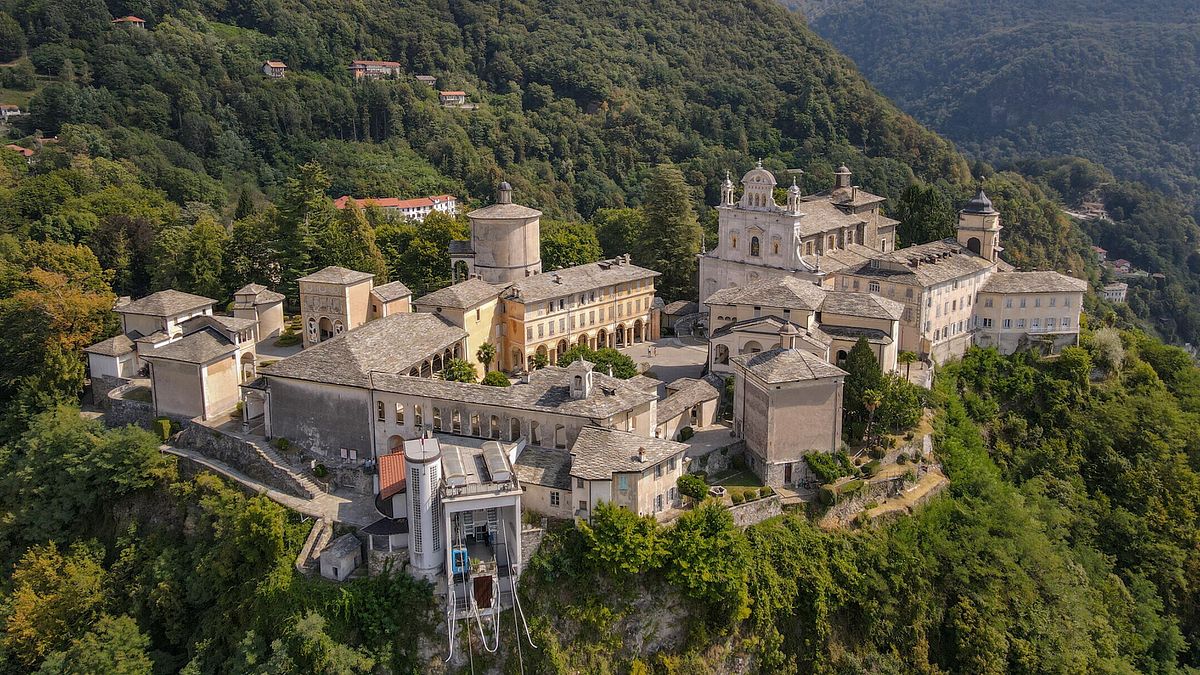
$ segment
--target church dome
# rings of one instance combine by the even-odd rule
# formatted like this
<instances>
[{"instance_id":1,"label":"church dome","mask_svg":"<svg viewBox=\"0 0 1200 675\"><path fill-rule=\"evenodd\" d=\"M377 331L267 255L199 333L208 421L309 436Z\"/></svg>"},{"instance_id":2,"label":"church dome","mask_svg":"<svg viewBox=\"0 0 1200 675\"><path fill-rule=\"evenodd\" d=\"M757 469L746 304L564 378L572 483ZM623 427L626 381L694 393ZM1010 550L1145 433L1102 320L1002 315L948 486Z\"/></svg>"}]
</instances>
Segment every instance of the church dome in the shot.
<instances>
[{"instance_id":1,"label":"church dome","mask_svg":"<svg viewBox=\"0 0 1200 675\"><path fill-rule=\"evenodd\" d=\"M981 187L973 199L968 202L963 210L965 213L984 214L992 214L996 213L990 200Z\"/></svg>"},{"instance_id":2,"label":"church dome","mask_svg":"<svg viewBox=\"0 0 1200 675\"><path fill-rule=\"evenodd\" d=\"M499 190L512 190L512 188L510 184L506 181L500 183L498 187Z\"/></svg>"},{"instance_id":3,"label":"church dome","mask_svg":"<svg viewBox=\"0 0 1200 675\"><path fill-rule=\"evenodd\" d=\"M759 166L747 172L742 178L743 185L768 185L772 187L776 186L776 180L774 176L770 171Z\"/></svg>"}]
</instances>

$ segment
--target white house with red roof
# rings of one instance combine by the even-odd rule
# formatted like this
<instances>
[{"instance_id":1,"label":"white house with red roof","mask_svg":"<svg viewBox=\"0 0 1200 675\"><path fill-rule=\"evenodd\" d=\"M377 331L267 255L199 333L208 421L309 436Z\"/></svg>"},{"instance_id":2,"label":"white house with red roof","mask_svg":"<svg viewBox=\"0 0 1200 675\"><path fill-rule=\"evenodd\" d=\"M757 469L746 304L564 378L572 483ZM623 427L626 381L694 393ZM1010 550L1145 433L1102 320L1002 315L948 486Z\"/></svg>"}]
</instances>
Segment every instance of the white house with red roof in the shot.
<instances>
[{"instance_id":1,"label":"white house with red roof","mask_svg":"<svg viewBox=\"0 0 1200 675\"><path fill-rule=\"evenodd\" d=\"M349 69L355 80L372 79L378 79L399 76L403 65L398 62L371 60L356 60L351 62Z\"/></svg>"},{"instance_id":2,"label":"white house with red roof","mask_svg":"<svg viewBox=\"0 0 1200 675\"><path fill-rule=\"evenodd\" d=\"M269 60L264 62L262 69L263 74L273 79L280 79L284 78L287 70L287 66L284 62L276 60Z\"/></svg>"},{"instance_id":3,"label":"white house with red roof","mask_svg":"<svg viewBox=\"0 0 1200 675\"><path fill-rule=\"evenodd\" d=\"M352 199L359 209L371 206L378 208L391 215L397 215L417 220L424 220L431 212L438 211L454 217L457 210L457 200L455 196L445 194L411 199L387 198L355 198L348 196L341 196L334 201L335 207L340 210L345 209Z\"/></svg>"},{"instance_id":4,"label":"white house with red roof","mask_svg":"<svg viewBox=\"0 0 1200 675\"><path fill-rule=\"evenodd\" d=\"M145 20L133 15L128 15L112 20L111 23L113 24L130 26L134 28L143 29L147 26Z\"/></svg>"},{"instance_id":5,"label":"white house with red roof","mask_svg":"<svg viewBox=\"0 0 1200 675\"><path fill-rule=\"evenodd\" d=\"M450 107L463 106L467 103L467 96L465 91L453 90L455 91L439 91L439 98L441 105Z\"/></svg>"}]
</instances>

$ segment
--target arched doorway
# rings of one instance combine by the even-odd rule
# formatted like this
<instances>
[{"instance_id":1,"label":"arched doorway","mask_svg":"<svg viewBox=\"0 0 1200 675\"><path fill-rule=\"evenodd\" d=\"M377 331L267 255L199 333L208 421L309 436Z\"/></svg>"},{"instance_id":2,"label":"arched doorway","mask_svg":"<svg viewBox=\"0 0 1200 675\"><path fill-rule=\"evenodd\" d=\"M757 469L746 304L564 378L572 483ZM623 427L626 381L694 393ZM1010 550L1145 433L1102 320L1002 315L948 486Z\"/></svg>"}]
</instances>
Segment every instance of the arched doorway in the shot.
<instances>
[{"instance_id":1,"label":"arched doorway","mask_svg":"<svg viewBox=\"0 0 1200 675\"><path fill-rule=\"evenodd\" d=\"M642 320L638 318L635 322L633 329L633 343L639 343L643 341L643 329L644 325Z\"/></svg>"},{"instance_id":2,"label":"arched doorway","mask_svg":"<svg viewBox=\"0 0 1200 675\"><path fill-rule=\"evenodd\" d=\"M453 281L456 282L467 280L470 276L469 267L466 261L461 260L454 262L453 271Z\"/></svg>"},{"instance_id":3,"label":"arched doorway","mask_svg":"<svg viewBox=\"0 0 1200 675\"><path fill-rule=\"evenodd\" d=\"M254 379L256 371L254 356L252 353L248 352L242 355L241 360L241 381L246 382Z\"/></svg>"},{"instance_id":4,"label":"arched doorway","mask_svg":"<svg viewBox=\"0 0 1200 675\"><path fill-rule=\"evenodd\" d=\"M609 335L606 329L600 329L597 333L596 343L598 348L605 348L609 347Z\"/></svg>"},{"instance_id":5,"label":"arched doorway","mask_svg":"<svg viewBox=\"0 0 1200 675\"><path fill-rule=\"evenodd\" d=\"M590 346L589 338L587 334L583 334L579 336L577 341L577 345L586 347Z\"/></svg>"},{"instance_id":6,"label":"arched doorway","mask_svg":"<svg viewBox=\"0 0 1200 675\"><path fill-rule=\"evenodd\" d=\"M981 243L979 239L975 237L970 237L967 242L967 247L973 254L979 255L981 250Z\"/></svg>"},{"instance_id":7,"label":"arched doorway","mask_svg":"<svg viewBox=\"0 0 1200 675\"><path fill-rule=\"evenodd\" d=\"M509 440L515 442L521 437L521 420L515 417L510 419L510 435Z\"/></svg>"},{"instance_id":8,"label":"arched doorway","mask_svg":"<svg viewBox=\"0 0 1200 675\"><path fill-rule=\"evenodd\" d=\"M319 335L319 341L324 341L334 336L334 330L332 321L326 317L322 317L318 323Z\"/></svg>"},{"instance_id":9,"label":"arched doorway","mask_svg":"<svg viewBox=\"0 0 1200 675\"><path fill-rule=\"evenodd\" d=\"M719 344L715 348L715 362L718 364L727 365L729 362L729 349L727 345Z\"/></svg>"},{"instance_id":10,"label":"arched doorway","mask_svg":"<svg viewBox=\"0 0 1200 675\"><path fill-rule=\"evenodd\" d=\"M514 370L525 367L526 360L522 351L518 348L513 348L511 355L510 367Z\"/></svg>"},{"instance_id":11,"label":"arched doorway","mask_svg":"<svg viewBox=\"0 0 1200 675\"><path fill-rule=\"evenodd\" d=\"M561 339L558 343L556 347L556 354L554 360L556 365L558 361L562 357L569 348L569 342L565 339Z\"/></svg>"},{"instance_id":12,"label":"arched doorway","mask_svg":"<svg viewBox=\"0 0 1200 675\"><path fill-rule=\"evenodd\" d=\"M489 432L489 437L498 441L501 437L501 430L499 417L495 415L490 415Z\"/></svg>"},{"instance_id":13,"label":"arched doorway","mask_svg":"<svg viewBox=\"0 0 1200 675\"><path fill-rule=\"evenodd\" d=\"M845 365L848 356L846 350L839 350L836 352L835 365L840 367Z\"/></svg>"},{"instance_id":14,"label":"arched doorway","mask_svg":"<svg viewBox=\"0 0 1200 675\"><path fill-rule=\"evenodd\" d=\"M625 346L625 340L626 328L623 323L617 325L615 329L615 347L620 348Z\"/></svg>"},{"instance_id":15,"label":"arched doorway","mask_svg":"<svg viewBox=\"0 0 1200 675\"><path fill-rule=\"evenodd\" d=\"M394 435L388 438L387 453L391 454L399 452L403 452L404 439L398 435Z\"/></svg>"}]
</instances>

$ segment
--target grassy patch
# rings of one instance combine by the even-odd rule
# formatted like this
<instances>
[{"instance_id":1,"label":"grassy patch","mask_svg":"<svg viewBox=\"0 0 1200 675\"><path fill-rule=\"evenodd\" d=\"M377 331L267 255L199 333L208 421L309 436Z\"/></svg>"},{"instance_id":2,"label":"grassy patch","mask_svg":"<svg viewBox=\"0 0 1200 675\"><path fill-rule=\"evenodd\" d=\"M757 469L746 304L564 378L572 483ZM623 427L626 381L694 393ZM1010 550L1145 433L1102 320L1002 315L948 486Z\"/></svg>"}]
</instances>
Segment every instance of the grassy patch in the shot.
<instances>
[{"instance_id":1,"label":"grassy patch","mask_svg":"<svg viewBox=\"0 0 1200 675\"><path fill-rule=\"evenodd\" d=\"M724 487L728 490L735 488L757 488L762 486L762 483L754 473L749 470L731 470L715 475L708 480L711 485L720 485Z\"/></svg>"}]
</instances>

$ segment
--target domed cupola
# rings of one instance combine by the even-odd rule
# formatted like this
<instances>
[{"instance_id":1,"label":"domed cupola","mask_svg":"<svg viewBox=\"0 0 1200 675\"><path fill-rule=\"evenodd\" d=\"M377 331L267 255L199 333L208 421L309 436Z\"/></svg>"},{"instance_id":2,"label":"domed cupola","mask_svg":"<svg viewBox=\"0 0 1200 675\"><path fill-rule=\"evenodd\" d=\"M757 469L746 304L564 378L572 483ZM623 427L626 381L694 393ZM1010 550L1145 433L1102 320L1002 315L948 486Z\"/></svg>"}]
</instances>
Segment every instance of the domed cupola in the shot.
<instances>
[{"instance_id":1,"label":"domed cupola","mask_svg":"<svg viewBox=\"0 0 1200 675\"><path fill-rule=\"evenodd\" d=\"M754 168L749 171L742 177L743 193L740 204L741 208L772 210L779 210L778 206L774 200L774 190L777 184L774 175L763 167L760 159Z\"/></svg>"},{"instance_id":2,"label":"domed cupola","mask_svg":"<svg viewBox=\"0 0 1200 675\"><path fill-rule=\"evenodd\" d=\"M981 186L972 200L968 202L962 212L974 214L989 215L997 213L994 208L992 203Z\"/></svg>"}]
</instances>

